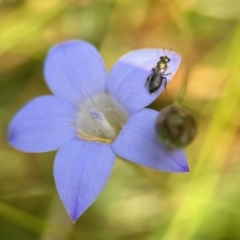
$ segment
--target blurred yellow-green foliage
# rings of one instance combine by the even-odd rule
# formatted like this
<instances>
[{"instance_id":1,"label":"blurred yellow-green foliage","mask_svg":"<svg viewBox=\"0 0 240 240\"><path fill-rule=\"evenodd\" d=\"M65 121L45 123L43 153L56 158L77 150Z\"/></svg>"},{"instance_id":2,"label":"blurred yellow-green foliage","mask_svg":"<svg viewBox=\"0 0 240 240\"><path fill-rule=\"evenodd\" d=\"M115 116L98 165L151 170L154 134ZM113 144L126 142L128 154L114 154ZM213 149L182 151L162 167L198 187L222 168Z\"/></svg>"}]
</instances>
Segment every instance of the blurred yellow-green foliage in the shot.
<instances>
[{"instance_id":1,"label":"blurred yellow-green foliage","mask_svg":"<svg viewBox=\"0 0 240 240\"><path fill-rule=\"evenodd\" d=\"M0 0L0 240L28 240L32 239L51 240L81 239L86 240L213 240L240 240L240 234L240 21L240 0L47 0ZM134 49L154 47L161 48L163 43L167 50L174 45L174 50L183 56L181 67L168 87L168 94L163 93L151 107L159 110L165 106L173 103L177 96L184 97L183 105L195 113L199 122L199 130L197 138L186 150L191 171L184 174L175 174L159 172L117 160L110 181L98 199L83 215L76 223L72 224L57 195L53 178L52 169L55 153L28 154L17 151L7 144L7 134L9 121L24 103L37 96L50 93L44 81L42 71L44 59L49 48L55 44L70 39L84 39L92 43L99 49L109 69L120 56Z\"/></svg>"}]
</instances>

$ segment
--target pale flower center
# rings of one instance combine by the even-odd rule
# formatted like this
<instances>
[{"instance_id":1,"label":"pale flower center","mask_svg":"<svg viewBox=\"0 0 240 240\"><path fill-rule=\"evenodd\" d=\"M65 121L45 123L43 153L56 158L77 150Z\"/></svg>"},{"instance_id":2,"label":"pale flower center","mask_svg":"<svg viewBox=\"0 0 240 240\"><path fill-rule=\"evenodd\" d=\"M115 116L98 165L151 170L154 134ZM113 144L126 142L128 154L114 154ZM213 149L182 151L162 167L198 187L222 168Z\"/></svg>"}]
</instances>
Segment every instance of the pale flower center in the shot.
<instances>
[{"instance_id":1,"label":"pale flower center","mask_svg":"<svg viewBox=\"0 0 240 240\"><path fill-rule=\"evenodd\" d=\"M84 140L101 142L106 143L111 143L117 136L126 122L128 118L128 114L124 108L107 94L101 94L87 100L79 105L77 111L77 118L75 124L76 130L79 138Z\"/></svg>"}]
</instances>

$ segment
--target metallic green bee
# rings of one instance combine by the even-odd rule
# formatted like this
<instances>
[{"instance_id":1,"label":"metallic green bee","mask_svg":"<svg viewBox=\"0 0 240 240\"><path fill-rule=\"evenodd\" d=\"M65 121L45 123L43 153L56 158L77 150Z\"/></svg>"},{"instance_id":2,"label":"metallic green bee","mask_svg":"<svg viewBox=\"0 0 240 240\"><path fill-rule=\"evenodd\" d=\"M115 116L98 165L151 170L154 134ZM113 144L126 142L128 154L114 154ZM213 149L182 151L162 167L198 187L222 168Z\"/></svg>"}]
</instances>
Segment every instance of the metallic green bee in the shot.
<instances>
[{"instance_id":1,"label":"metallic green bee","mask_svg":"<svg viewBox=\"0 0 240 240\"><path fill-rule=\"evenodd\" d=\"M168 67L168 63L170 62L170 58L165 54L165 56L160 56L160 62L159 60L154 68L152 68L152 72L153 71L148 77L145 86L148 85L149 92L152 93L153 93L159 89L162 85L163 84L166 92L167 79L166 76L173 73L166 73L166 71Z\"/></svg>"}]
</instances>

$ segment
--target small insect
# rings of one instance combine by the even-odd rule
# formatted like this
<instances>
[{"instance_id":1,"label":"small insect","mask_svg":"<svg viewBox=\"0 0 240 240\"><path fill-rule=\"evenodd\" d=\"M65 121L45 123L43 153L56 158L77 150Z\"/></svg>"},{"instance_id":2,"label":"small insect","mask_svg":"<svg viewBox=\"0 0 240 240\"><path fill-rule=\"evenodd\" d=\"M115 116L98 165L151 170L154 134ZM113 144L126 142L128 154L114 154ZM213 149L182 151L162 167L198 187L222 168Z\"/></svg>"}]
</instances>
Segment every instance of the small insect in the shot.
<instances>
[{"instance_id":1,"label":"small insect","mask_svg":"<svg viewBox=\"0 0 240 240\"><path fill-rule=\"evenodd\" d=\"M162 85L163 83L166 93L167 80L166 76L171 74L173 73L166 73L166 71L168 67L168 63L170 62L170 58L165 54L165 56L160 56L160 60L159 60L154 68L152 68L152 72L148 77L145 86L148 85L149 92L152 93L153 93L159 89ZM170 50L171 51L172 47Z\"/></svg>"}]
</instances>

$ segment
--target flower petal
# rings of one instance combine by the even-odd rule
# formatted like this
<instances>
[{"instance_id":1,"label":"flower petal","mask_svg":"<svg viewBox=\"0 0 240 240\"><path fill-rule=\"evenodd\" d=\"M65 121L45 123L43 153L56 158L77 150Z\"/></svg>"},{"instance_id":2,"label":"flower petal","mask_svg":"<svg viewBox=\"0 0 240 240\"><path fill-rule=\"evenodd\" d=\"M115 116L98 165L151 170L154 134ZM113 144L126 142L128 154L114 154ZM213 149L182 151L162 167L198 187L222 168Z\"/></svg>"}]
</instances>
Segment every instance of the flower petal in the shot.
<instances>
[{"instance_id":1,"label":"flower petal","mask_svg":"<svg viewBox=\"0 0 240 240\"><path fill-rule=\"evenodd\" d=\"M164 89L164 86L161 86L158 91L154 92L153 94L149 93L148 86L145 86L147 78L151 73L153 67L155 67L160 57L166 55L164 51L156 49L144 49L140 50L137 50L129 53L120 58L118 62L114 65L109 74L107 82L107 91L131 114L135 113L148 105L156 99ZM167 55L172 60L168 64L169 68L167 69L167 73L173 73L166 76L168 82L171 80L174 74L177 70L179 66L181 61L181 57L175 53L171 52L167 53Z\"/></svg>"},{"instance_id":2,"label":"flower petal","mask_svg":"<svg viewBox=\"0 0 240 240\"><path fill-rule=\"evenodd\" d=\"M185 154L183 150L170 150L165 147L158 141L156 132L155 127L157 117L159 113L157 111L149 109L145 109L131 116L127 123L124 126L122 130L117 138L112 145L112 147L115 153L124 158L131 161L154 169L161 170L169 172L184 172L189 171L187 160Z\"/></svg>"},{"instance_id":3,"label":"flower petal","mask_svg":"<svg viewBox=\"0 0 240 240\"><path fill-rule=\"evenodd\" d=\"M105 91L105 85L107 73L104 63L98 51L90 44L86 42L82 41L70 41L58 45L51 49L46 60L44 70L46 81L49 87L54 94L54 95L59 96L66 98L71 101L78 102L82 101L100 92Z\"/></svg>"},{"instance_id":4,"label":"flower petal","mask_svg":"<svg viewBox=\"0 0 240 240\"><path fill-rule=\"evenodd\" d=\"M58 192L63 203L72 220L74 221L94 202L106 184L111 174L115 159L115 155L109 145L100 143L76 140L66 143L59 151L56 157L54 167L54 176Z\"/></svg>"},{"instance_id":5,"label":"flower petal","mask_svg":"<svg viewBox=\"0 0 240 240\"><path fill-rule=\"evenodd\" d=\"M76 137L73 124L74 119L76 110L74 105L62 98L53 96L43 96L33 100L27 104L16 114L11 123L9 131L9 142L16 148L23 151L30 152L42 152L54 150L59 148L61 144L70 139Z\"/></svg>"}]
</instances>

